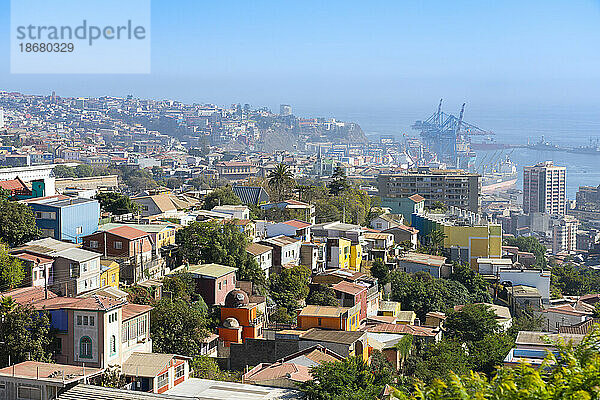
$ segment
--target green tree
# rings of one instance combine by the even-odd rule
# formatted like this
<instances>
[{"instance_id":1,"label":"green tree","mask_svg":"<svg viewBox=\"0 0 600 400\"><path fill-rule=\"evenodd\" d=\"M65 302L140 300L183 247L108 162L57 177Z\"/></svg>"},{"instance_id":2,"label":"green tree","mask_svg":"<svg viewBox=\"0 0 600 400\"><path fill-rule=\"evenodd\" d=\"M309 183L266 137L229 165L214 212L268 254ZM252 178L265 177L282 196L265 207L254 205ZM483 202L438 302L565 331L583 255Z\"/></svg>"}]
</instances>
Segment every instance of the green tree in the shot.
<instances>
[{"instance_id":1,"label":"green tree","mask_svg":"<svg viewBox=\"0 0 600 400\"><path fill-rule=\"evenodd\" d=\"M548 249L542 244L541 244L537 238L532 236L520 236L518 237L508 237L504 239L504 244L508 246L514 246L518 247L520 251L533 253L536 259L535 267L544 268L547 266L547 261L545 255Z\"/></svg>"},{"instance_id":2,"label":"green tree","mask_svg":"<svg viewBox=\"0 0 600 400\"><path fill-rule=\"evenodd\" d=\"M361 359L357 357L350 357L338 362L327 362L315 367L311 368L312 379L299 385L308 400L322 400L345 399L368 400L377 398L385 386L391 382L388 380L389 376L371 368Z\"/></svg>"},{"instance_id":3,"label":"green tree","mask_svg":"<svg viewBox=\"0 0 600 400\"><path fill-rule=\"evenodd\" d=\"M332 177L332 181L328 184L329 190L332 196L337 196L351 186L347 179L346 172L344 168L340 166L336 166L334 170Z\"/></svg>"},{"instance_id":4,"label":"green tree","mask_svg":"<svg viewBox=\"0 0 600 400\"><path fill-rule=\"evenodd\" d=\"M431 252L431 254L438 255L440 254L440 250L444 248L444 243L446 236L441 230L434 230L426 235L427 242Z\"/></svg>"},{"instance_id":5,"label":"green tree","mask_svg":"<svg viewBox=\"0 0 600 400\"><path fill-rule=\"evenodd\" d=\"M163 284L162 288L163 296L169 296L175 299L180 298L189 302L192 301L197 301L199 296L195 294L195 284L193 278L190 273L184 272L180 272L168 276L163 279Z\"/></svg>"},{"instance_id":6,"label":"green tree","mask_svg":"<svg viewBox=\"0 0 600 400\"><path fill-rule=\"evenodd\" d=\"M332 306L336 306L340 304L336 297L334 290L328 286L323 284L317 284L315 285L311 285L309 293L305 300L307 304L315 305Z\"/></svg>"},{"instance_id":7,"label":"green tree","mask_svg":"<svg viewBox=\"0 0 600 400\"><path fill-rule=\"evenodd\" d=\"M230 186L226 186L224 187L215 189L208 194L204 199L203 208L207 210L212 210L215 206L222 205L240 205L241 201L237 195L235 194Z\"/></svg>"},{"instance_id":8,"label":"green tree","mask_svg":"<svg viewBox=\"0 0 600 400\"><path fill-rule=\"evenodd\" d=\"M451 340L443 340L439 342L427 345L418 359L415 364L413 373L415 377L424 382L431 382L436 379L449 377L451 373L464 374L468 372L470 368L470 362L469 357L464 347L459 342Z\"/></svg>"},{"instance_id":9,"label":"green tree","mask_svg":"<svg viewBox=\"0 0 600 400\"><path fill-rule=\"evenodd\" d=\"M390 269L388 265L384 263L382 259L376 259L373 263L370 269L370 272L373 277L377 278L379 285L383 286L384 285L390 282L391 277L390 274Z\"/></svg>"},{"instance_id":10,"label":"green tree","mask_svg":"<svg viewBox=\"0 0 600 400\"><path fill-rule=\"evenodd\" d=\"M127 384L126 379L122 372L121 368L117 365L113 365L115 366L110 366L105 369L102 375L101 386L105 387L116 388L122 388Z\"/></svg>"},{"instance_id":11,"label":"green tree","mask_svg":"<svg viewBox=\"0 0 600 400\"><path fill-rule=\"evenodd\" d=\"M0 288L5 288L12 289L18 286L23 280L25 276L25 271L23 266L19 259L10 255L7 247L4 243L0 242Z\"/></svg>"},{"instance_id":12,"label":"green tree","mask_svg":"<svg viewBox=\"0 0 600 400\"><path fill-rule=\"evenodd\" d=\"M456 305L466 304L470 301L470 296L466 288L458 282L445 279L437 279L425 272L420 272L413 274L406 273L395 269L391 274L391 299L395 301L399 301L404 309L413 310L422 321L427 313L431 311L440 311L444 312Z\"/></svg>"},{"instance_id":13,"label":"green tree","mask_svg":"<svg viewBox=\"0 0 600 400\"><path fill-rule=\"evenodd\" d=\"M571 263L566 263L554 266L552 269L551 282L552 287L558 291L563 295L582 295L590 292L592 288L590 287L592 282L591 276L587 277L577 268Z\"/></svg>"},{"instance_id":14,"label":"green tree","mask_svg":"<svg viewBox=\"0 0 600 400\"><path fill-rule=\"evenodd\" d=\"M32 209L26 204L8 200L4 198L0 198L0 238L11 247L22 246L25 242L39 238L41 234L41 232L36 225L34 215Z\"/></svg>"},{"instance_id":15,"label":"green tree","mask_svg":"<svg viewBox=\"0 0 600 400\"><path fill-rule=\"evenodd\" d=\"M492 309L483 304L470 304L463 307L459 310L448 315L444 324L448 337L455 339L461 342L473 342L482 340L487 336L500 332L500 327L496 319L496 315Z\"/></svg>"},{"instance_id":16,"label":"green tree","mask_svg":"<svg viewBox=\"0 0 600 400\"><path fill-rule=\"evenodd\" d=\"M491 379L482 374L474 373L470 371L449 373L430 381L418 382L412 393L395 392L393 398L404 400L486 399L503 400L537 399L541 400L564 399L597 399L600 380L600 356L597 350L600 346L600 336L597 328L578 345L557 343L558 355L550 353L540 368L524 364L513 367L500 367Z\"/></svg>"},{"instance_id":17,"label":"green tree","mask_svg":"<svg viewBox=\"0 0 600 400\"><path fill-rule=\"evenodd\" d=\"M489 290L489 286L482 276L476 272L467 264L455 263L453 266L453 271L449 279L455 280L465 286L471 295L471 302L479 302L477 303L486 302L490 303L492 299Z\"/></svg>"},{"instance_id":18,"label":"green tree","mask_svg":"<svg viewBox=\"0 0 600 400\"><path fill-rule=\"evenodd\" d=\"M483 339L476 342L472 342L467 344L469 351L470 364L474 371L484 373L489 376L492 376L498 366L502 365L504 359L515 343L512 337L506 333L487 334Z\"/></svg>"},{"instance_id":19,"label":"green tree","mask_svg":"<svg viewBox=\"0 0 600 400\"><path fill-rule=\"evenodd\" d=\"M176 189L181 187L183 183L184 182L180 179L175 177L171 177L164 180L164 184L167 188L172 189Z\"/></svg>"},{"instance_id":20,"label":"green tree","mask_svg":"<svg viewBox=\"0 0 600 400\"><path fill-rule=\"evenodd\" d=\"M50 321L47 313L37 311L30 305L24 306L13 301L11 297L5 297L0 299L0 365L3 367L8 366L9 357L12 364L19 363L28 359L36 361L50 362L52 357L51 351L52 337L50 329Z\"/></svg>"},{"instance_id":21,"label":"green tree","mask_svg":"<svg viewBox=\"0 0 600 400\"><path fill-rule=\"evenodd\" d=\"M206 307L199 303L189 303L182 299L178 299L162 298L154 308L151 313L151 335L153 343L153 351L159 353L171 353L180 354L193 357L201 354L202 340L208 335Z\"/></svg>"},{"instance_id":22,"label":"green tree","mask_svg":"<svg viewBox=\"0 0 600 400\"><path fill-rule=\"evenodd\" d=\"M53 174L58 178L73 178L77 176L74 167L70 167L66 165L61 164L57 164L53 169Z\"/></svg>"},{"instance_id":23,"label":"green tree","mask_svg":"<svg viewBox=\"0 0 600 400\"><path fill-rule=\"evenodd\" d=\"M215 359L216 358L205 356L197 356L192 359L190 366L193 372L193 377L203 379L222 381L239 381L239 373L224 371L220 368Z\"/></svg>"},{"instance_id":24,"label":"green tree","mask_svg":"<svg viewBox=\"0 0 600 400\"><path fill-rule=\"evenodd\" d=\"M270 188L275 195L274 201L278 201L285 200L286 196L290 193L293 188L295 184L292 173L288 166L280 163L276 167L274 170L269 173L268 178L268 184Z\"/></svg>"},{"instance_id":25,"label":"green tree","mask_svg":"<svg viewBox=\"0 0 600 400\"><path fill-rule=\"evenodd\" d=\"M248 280L253 282L259 289L266 286L266 278L264 272L258 265L254 257L246 251L248 240L246 236L238 227L231 223L221 223L214 221L208 222L195 222L176 232L176 240L180 245L180 255L188 262L192 264L209 263L215 263L238 268L237 275L238 280Z\"/></svg>"},{"instance_id":26,"label":"green tree","mask_svg":"<svg viewBox=\"0 0 600 400\"><path fill-rule=\"evenodd\" d=\"M102 192L97 194L95 198L99 201L102 211L109 212L115 215L120 215L130 213L136 214L140 212L140 208L139 204L135 203L127 196L114 192Z\"/></svg>"},{"instance_id":27,"label":"green tree","mask_svg":"<svg viewBox=\"0 0 600 400\"><path fill-rule=\"evenodd\" d=\"M80 164L75 167L75 173L76 177L80 178L93 176L94 172L94 170L92 166L85 164Z\"/></svg>"},{"instance_id":28,"label":"green tree","mask_svg":"<svg viewBox=\"0 0 600 400\"><path fill-rule=\"evenodd\" d=\"M311 271L308 267L300 265L289 268L283 268L281 272L270 277L270 293L272 298L277 305L284 308L287 312L287 320L278 320L278 322L291 322L295 317L295 311L298 307L298 301L305 299L309 293L309 280L311 275Z\"/></svg>"}]
</instances>

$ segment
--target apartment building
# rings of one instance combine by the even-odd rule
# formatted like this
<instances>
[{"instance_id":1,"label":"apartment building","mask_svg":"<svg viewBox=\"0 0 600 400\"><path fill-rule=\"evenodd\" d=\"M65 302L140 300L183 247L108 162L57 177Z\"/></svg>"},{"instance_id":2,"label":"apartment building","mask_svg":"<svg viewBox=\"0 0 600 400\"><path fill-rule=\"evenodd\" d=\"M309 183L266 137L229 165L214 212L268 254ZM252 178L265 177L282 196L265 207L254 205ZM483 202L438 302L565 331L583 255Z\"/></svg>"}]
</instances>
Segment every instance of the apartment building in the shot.
<instances>
[{"instance_id":1,"label":"apartment building","mask_svg":"<svg viewBox=\"0 0 600 400\"><path fill-rule=\"evenodd\" d=\"M408 198L415 194L421 195L425 200L424 206L428 207L438 200L448 206L452 206L476 212L480 212L481 202L480 196L481 184L481 175L473 173L469 173L462 170L452 170L436 169L428 167L420 167L415 169L410 169L398 174L380 174L377 179L380 197L388 199L393 198Z\"/></svg>"},{"instance_id":2,"label":"apartment building","mask_svg":"<svg viewBox=\"0 0 600 400\"><path fill-rule=\"evenodd\" d=\"M560 252L566 252L575 251L577 246L577 235L579 222L576 218L566 215L559 219L561 220L556 221L553 227L553 237L552 250L554 255Z\"/></svg>"},{"instance_id":3,"label":"apartment building","mask_svg":"<svg viewBox=\"0 0 600 400\"><path fill-rule=\"evenodd\" d=\"M555 166L552 161L545 161L532 166L524 167L523 184L523 209L526 214L537 212L559 215L565 215L566 211L566 167Z\"/></svg>"}]
</instances>

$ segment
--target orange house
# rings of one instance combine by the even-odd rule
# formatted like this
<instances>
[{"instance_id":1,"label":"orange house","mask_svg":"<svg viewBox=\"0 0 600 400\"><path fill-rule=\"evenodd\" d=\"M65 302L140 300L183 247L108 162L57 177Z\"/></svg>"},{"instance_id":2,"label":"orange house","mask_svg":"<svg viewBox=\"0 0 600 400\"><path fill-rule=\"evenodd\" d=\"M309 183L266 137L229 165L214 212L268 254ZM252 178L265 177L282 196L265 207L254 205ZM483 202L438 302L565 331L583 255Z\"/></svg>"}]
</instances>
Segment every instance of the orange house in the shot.
<instances>
[{"instance_id":1,"label":"orange house","mask_svg":"<svg viewBox=\"0 0 600 400\"><path fill-rule=\"evenodd\" d=\"M255 303L250 303L248 296L243 290L235 289L228 293L225 299L225 305L221 307L221 325L218 329L218 333L220 338L224 343L227 348L231 342L237 343L241 343L247 338L261 338L264 319L263 316L259 316L257 310L258 305Z\"/></svg>"},{"instance_id":2,"label":"orange house","mask_svg":"<svg viewBox=\"0 0 600 400\"><path fill-rule=\"evenodd\" d=\"M298 312L297 321L298 328L304 330L315 328L348 331L357 331L360 324L360 303L352 307L344 307L308 305Z\"/></svg>"}]
</instances>

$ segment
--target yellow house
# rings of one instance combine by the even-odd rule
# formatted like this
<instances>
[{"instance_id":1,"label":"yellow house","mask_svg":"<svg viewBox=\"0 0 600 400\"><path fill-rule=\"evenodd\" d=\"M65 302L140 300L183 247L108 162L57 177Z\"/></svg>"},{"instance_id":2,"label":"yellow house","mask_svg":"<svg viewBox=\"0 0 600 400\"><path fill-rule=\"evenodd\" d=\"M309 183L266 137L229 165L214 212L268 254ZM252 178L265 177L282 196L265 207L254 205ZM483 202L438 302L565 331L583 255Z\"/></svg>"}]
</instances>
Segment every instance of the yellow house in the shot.
<instances>
[{"instance_id":1,"label":"yellow house","mask_svg":"<svg viewBox=\"0 0 600 400\"><path fill-rule=\"evenodd\" d=\"M400 311L397 316L397 324L411 325L415 325L414 324L416 318L416 315L414 311Z\"/></svg>"},{"instance_id":2,"label":"yellow house","mask_svg":"<svg viewBox=\"0 0 600 400\"><path fill-rule=\"evenodd\" d=\"M119 287L119 265L117 262L110 260L100 260L101 267L100 280L100 287L111 286L117 288Z\"/></svg>"},{"instance_id":3,"label":"yellow house","mask_svg":"<svg viewBox=\"0 0 600 400\"><path fill-rule=\"evenodd\" d=\"M360 303L352 307L323 306L317 305L308 305L298 311L297 320L298 329L307 330L312 328L316 328L346 331L357 331L360 325Z\"/></svg>"},{"instance_id":4,"label":"yellow house","mask_svg":"<svg viewBox=\"0 0 600 400\"><path fill-rule=\"evenodd\" d=\"M468 214L463 210L454 210L447 214L413 214L413 226L419 230L421 235L425 237L435 231L441 231L444 235L443 247L450 250L451 260L459 260L470 263L471 267L477 270L477 258L501 258L502 252L502 228L500 224L491 223L475 214Z\"/></svg>"},{"instance_id":5,"label":"yellow house","mask_svg":"<svg viewBox=\"0 0 600 400\"><path fill-rule=\"evenodd\" d=\"M105 231L122 226L129 226L140 230L150 234L153 241L158 249L175 244L175 236L176 232L181 226L177 224L169 223L134 224L113 223L109 223L99 227L99 229Z\"/></svg>"},{"instance_id":6,"label":"yellow house","mask_svg":"<svg viewBox=\"0 0 600 400\"><path fill-rule=\"evenodd\" d=\"M476 269L478 267L477 258L501 258L502 254L502 229L500 224L488 224L490 225L468 226L444 226L443 231L446 236L444 240L444 248L453 248L463 253L468 252L460 257L463 259L468 259L472 268Z\"/></svg>"},{"instance_id":7,"label":"yellow house","mask_svg":"<svg viewBox=\"0 0 600 400\"><path fill-rule=\"evenodd\" d=\"M351 245L350 256L350 269L356 271L360 271L362 258L362 247L359 243L355 245Z\"/></svg>"},{"instance_id":8,"label":"yellow house","mask_svg":"<svg viewBox=\"0 0 600 400\"><path fill-rule=\"evenodd\" d=\"M380 316L388 316L398 318L401 311L401 303L393 301L380 301L379 308L377 315Z\"/></svg>"},{"instance_id":9,"label":"yellow house","mask_svg":"<svg viewBox=\"0 0 600 400\"><path fill-rule=\"evenodd\" d=\"M352 245L350 240L343 238L327 238L327 268L337 268L350 269L351 249Z\"/></svg>"}]
</instances>

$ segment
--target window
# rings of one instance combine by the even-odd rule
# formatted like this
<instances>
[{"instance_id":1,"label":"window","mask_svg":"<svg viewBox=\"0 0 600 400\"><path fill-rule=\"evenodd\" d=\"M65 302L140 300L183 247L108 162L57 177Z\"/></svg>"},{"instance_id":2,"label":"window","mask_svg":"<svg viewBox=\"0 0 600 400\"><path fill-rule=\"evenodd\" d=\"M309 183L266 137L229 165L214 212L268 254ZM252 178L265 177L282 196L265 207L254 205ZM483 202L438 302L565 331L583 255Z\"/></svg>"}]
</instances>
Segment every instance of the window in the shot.
<instances>
[{"instance_id":1,"label":"window","mask_svg":"<svg viewBox=\"0 0 600 400\"><path fill-rule=\"evenodd\" d=\"M88 316L83 316L83 325L87 326L88 324Z\"/></svg>"},{"instance_id":2,"label":"window","mask_svg":"<svg viewBox=\"0 0 600 400\"><path fill-rule=\"evenodd\" d=\"M54 237L54 229L43 228L41 229L42 235L42 236L47 237Z\"/></svg>"},{"instance_id":3,"label":"window","mask_svg":"<svg viewBox=\"0 0 600 400\"><path fill-rule=\"evenodd\" d=\"M86 358L91 359L92 357L92 343L91 339L87 336L83 336L80 340L80 358Z\"/></svg>"},{"instance_id":4,"label":"window","mask_svg":"<svg viewBox=\"0 0 600 400\"><path fill-rule=\"evenodd\" d=\"M320 318L318 318L318 324L320 327L322 323L322 319Z\"/></svg>"},{"instance_id":5,"label":"window","mask_svg":"<svg viewBox=\"0 0 600 400\"><path fill-rule=\"evenodd\" d=\"M33 273L33 281L36 281L37 279L38 272L34 270Z\"/></svg>"},{"instance_id":6,"label":"window","mask_svg":"<svg viewBox=\"0 0 600 400\"><path fill-rule=\"evenodd\" d=\"M83 231L82 226L78 226L79 227L76 227L75 232L77 235L78 233L78 235L83 233Z\"/></svg>"},{"instance_id":7,"label":"window","mask_svg":"<svg viewBox=\"0 0 600 400\"><path fill-rule=\"evenodd\" d=\"M115 241L114 244L114 249L122 249L122 242L118 241Z\"/></svg>"},{"instance_id":8,"label":"window","mask_svg":"<svg viewBox=\"0 0 600 400\"><path fill-rule=\"evenodd\" d=\"M77 318L77 325L82 325L82 316L78 315Z\"/></svg>"},{"instance_id":9,"label":"window","mask_svg":"<svg viewBox=\"0 0 600 400\"><path fill-rule=\"evenodd\" d=\"M128 338L127 339L128 329L128 323L124 324L123 323L122 330L122 341L123 343L127 342Z\"/></svg>"},{"instance_id":10,"label":"window","mask_svg":"<svg viewBox=\"0 0 600 400\"><path fill-rule=\"evenodd\" d=\"M94 240L91 240L90 243L90 247L93 248L98 248L99 242Z\"/></svg>"},{"instance_id":11,"label":"window","mask_svg":"<svg viewBox=\"0 0 600 400\"><path fill-rule=\"evenodd\" d=\"M37 211L35 214L35 218L38 219L44 219L55 220L56 218L56 213L54 212L43 212Z\"/></svg>"},{"instance_id":12,"label":"window","mask_svg":"<svg viewBox=\"0 0 600 400\"><path fill-rule=\"evenodd\" d=\"M175 379L177 379L183 377L185 373L185 363L183 363L175 367Z\"/></svg>"},{"instance_id":13,"label":"window","mask_svg":"<svg viewBox=\"0 0 600 400\"><path fill-rule=\"evenodd\" d=\"M115 282L116 276L114 273L111 277L111 282L114 283Z\"/></svg>"},{"instance_id":14,"label":"window","mask_svg":"<svg viewBox=\"0 0 600 400\"><path fill-rule=\"evenodd\" d=\"M94 326L94 316L90 316L89 319L89 324L90 326Z\"/></svg>"},{"instance_id":15,"label":"window","mask_svg":"<svg viewBox=\"0 0 600 400\"><path fill-rule=\"evenodd\" d=\"M221 290L222 288L222 284L220 281L218 284L218 290Z\"/></svg>"},{"instance_id":16,"label":"window","mask_svg":"<svg viewBox=\"0 0 600 400\"><path fill-rule=\"evenodd\" d=\"M157 387L160 388L168 384L168 372L166 372L158 377L157 382Z\"/></svg>"},{"instance_id":17,"label":"window","mask_svg":"<svg viewBox=\"0 0 600 400\"><path fill-rule=\"evenodd\" d=\"M87 263L83 262L85 263L81 263L81 267L83 271L83 272L87 272Z\"/></svg>"},{"instance_id":18,"label":"window","mask_svg":"<svg viewBox=\"0 0 600 400\"><path fill-rule=\"evenodd\" d=\"M116 339L115 335L112 335L110 339L110 351L111 355L117 354L116 353Z\"/></svg>"},{"instance_id":19,"label":"window","mask_svg":"<svg viewBox=\"0 0 600 400\"><path fill-rule=\"evenodd\" d=\"M22 385L24 386L19 386L17 392L17 396L19 399L36 400L41 400L41 389L37 387Z\"/></svg>"}]
</instances>

